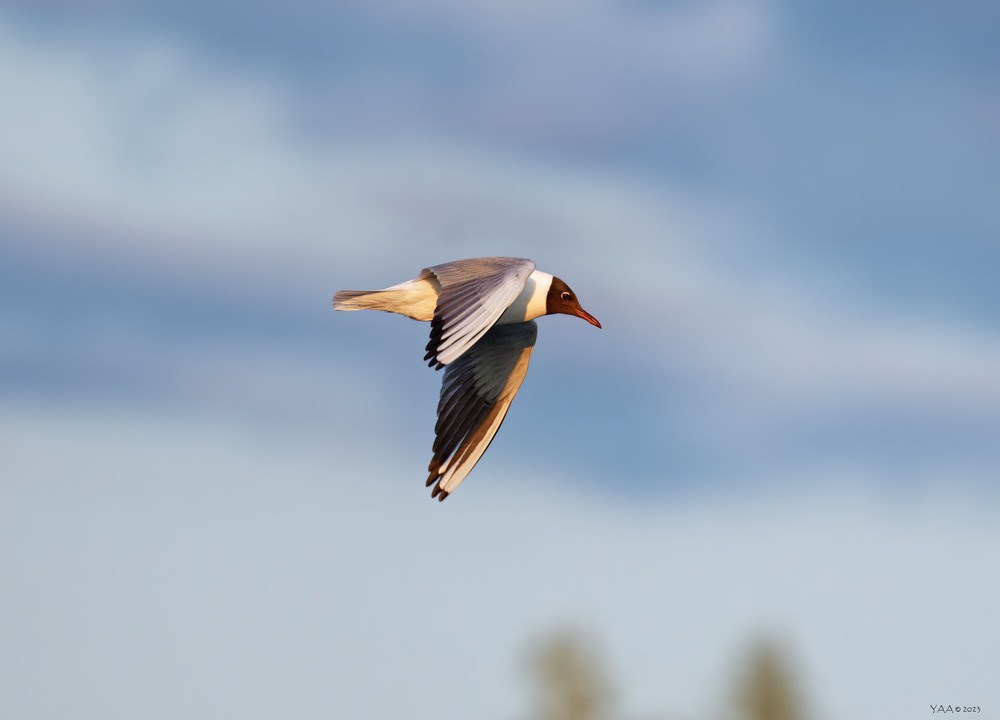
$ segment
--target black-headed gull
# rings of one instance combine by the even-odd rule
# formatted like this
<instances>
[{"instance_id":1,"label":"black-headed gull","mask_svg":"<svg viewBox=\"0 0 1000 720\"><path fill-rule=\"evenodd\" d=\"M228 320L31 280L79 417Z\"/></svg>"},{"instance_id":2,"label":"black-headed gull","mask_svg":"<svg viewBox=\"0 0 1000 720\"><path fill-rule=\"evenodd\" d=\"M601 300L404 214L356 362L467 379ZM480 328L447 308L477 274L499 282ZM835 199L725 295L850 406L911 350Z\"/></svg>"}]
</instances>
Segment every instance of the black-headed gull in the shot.
<instances>
[{"instance_id":1,"label":"black-headed gull","mask_svg":"<svg viewBox=\"0 0 1000 720\"><path fill-rule=\"evenodd\" d=\"M402 314L419 321L431 321L431 330L425 358L435 369L445 368L437 414L436 433L426 486L435 485L431 496L443 500L463 481L491 443L524 379L538 330L534 318L557 313L579 316L600 329L601 324L581 307L574 293L561 279L535 269L534 261L517 258L492 257L460 260L423 269L417 278L382 290L336 292L333 307L338 310L374 309Z\"/></svg>"}]
</instances>

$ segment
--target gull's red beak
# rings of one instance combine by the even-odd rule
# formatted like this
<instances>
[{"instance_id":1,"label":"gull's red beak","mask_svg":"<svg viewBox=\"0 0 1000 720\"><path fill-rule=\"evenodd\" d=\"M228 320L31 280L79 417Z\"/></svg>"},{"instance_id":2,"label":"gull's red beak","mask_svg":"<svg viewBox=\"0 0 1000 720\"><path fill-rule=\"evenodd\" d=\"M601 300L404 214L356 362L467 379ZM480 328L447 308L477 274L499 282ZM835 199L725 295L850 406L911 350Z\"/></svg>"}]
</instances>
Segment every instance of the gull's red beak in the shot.
<instances>
[{"instance_id":1,"label":"gull's red beak","mask_svg":"<svg viewBox=\"0 0 1000 720\"><path fill-rule=\"evenodd\" d=\"M579 317L585 320L591 324L599 328L603 328L597 319L581 308L578 305L575 309L575 314Z\"/></svg>"}]
</instances>

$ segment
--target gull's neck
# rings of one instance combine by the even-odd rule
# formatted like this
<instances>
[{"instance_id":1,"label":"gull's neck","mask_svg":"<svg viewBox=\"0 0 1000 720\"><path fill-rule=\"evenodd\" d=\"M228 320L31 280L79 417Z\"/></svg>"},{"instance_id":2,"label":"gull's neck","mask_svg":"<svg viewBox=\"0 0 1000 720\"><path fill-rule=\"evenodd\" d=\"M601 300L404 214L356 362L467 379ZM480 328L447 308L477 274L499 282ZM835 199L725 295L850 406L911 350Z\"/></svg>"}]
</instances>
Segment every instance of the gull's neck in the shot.
<instances>
[{"instance_id":1,"label":"gull's neck","mask_svg":"<svg viewBox=\"0 0 1000 720\"><path fill-rule=\"evenodd\" d=\"M528 278L522 291L508 307L497 321L497 323L505 323L524 322L547 314L547 296L553 279L552 275L535 269Z\"/></svg>"}]
</instances>

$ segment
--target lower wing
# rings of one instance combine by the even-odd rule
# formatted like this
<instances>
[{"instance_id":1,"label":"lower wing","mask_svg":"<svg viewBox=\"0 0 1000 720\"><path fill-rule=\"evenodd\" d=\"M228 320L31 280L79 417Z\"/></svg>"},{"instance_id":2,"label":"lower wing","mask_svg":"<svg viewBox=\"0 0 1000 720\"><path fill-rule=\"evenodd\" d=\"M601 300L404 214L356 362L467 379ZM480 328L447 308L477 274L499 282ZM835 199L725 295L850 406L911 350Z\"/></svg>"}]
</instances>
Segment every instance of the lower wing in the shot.
<instances>
[{"instance_id":1,"label":"lower wing","mask_svg":"<svg viewBox=\"0 0 1000 720\"><path fill-rule=\"evenodd\" d=\"M446 366L438 406L438 418L435 429L434 455L428 467L427 486L436 484L431 495L442 500L456 488L473 468L491 443L525 377L537 332L535 321L494 326L464 354Z\"/></svg>"}]
</instances>

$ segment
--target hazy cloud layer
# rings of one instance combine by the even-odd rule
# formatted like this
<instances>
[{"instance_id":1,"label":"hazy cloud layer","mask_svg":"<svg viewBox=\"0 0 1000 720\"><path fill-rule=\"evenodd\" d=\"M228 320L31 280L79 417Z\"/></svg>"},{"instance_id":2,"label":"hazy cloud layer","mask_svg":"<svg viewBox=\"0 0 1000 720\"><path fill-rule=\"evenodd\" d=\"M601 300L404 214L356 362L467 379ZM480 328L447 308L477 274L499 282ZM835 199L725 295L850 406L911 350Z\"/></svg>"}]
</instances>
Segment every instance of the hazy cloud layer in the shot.
<instances>
[{"instance_id":1,"label":"hazy cloud layer","mask_svg":"<svg viewBox=\"0 0 1000 720\"><path fill-rule=\"evenodd\" d=\"M427 718L458 715L508 718L519 714L527 692L518 663L530 635L556 624L579 624L600 637L623 702L635 714L664 711L701 717L721 710L739 646L758 633L773 632L789 644L816 714L838 716L864 705L861 717L882 718L942 694L986 704L994 696L995 578L990 571L1000 543L992 512L946 492L888 510L849 488L858 478L829 477L830 492L787 494L764 509L756 500L709 497L638 509L624 497L612 503L538 484L529 494L504 480L525 470L510 457L498 459L499 473L480 474L474 501L431 506L423 493L410 493L407 464L393 459L378 464L309 442L276 444L212 426L112 415L103 420L3 413L0 428L15 450L0 461L4 478L34 476L33 484L7 485L0 513L0 540L9 551L0 560L10 591L0 596L0 626L6 639L0 666L11 685L0 702L7 715L134 717L155 704L157 714L272 716L292 708L300 717L354 716ZM373 678L393 692L371 692Z\"/></svg>"},{"instance_id":2,"label":"hazy cloud layer","mask_svg":"<svg viewBox=\"0 0 1000 720\"><path fill-rule=\"evenodd\" d=\"M529 635L569 617L601 632L638 713L662 707L696 718L742 637L772 625L791 638L828 716L891 717L926 702L989 703L995 576L1000 370L997 51L993 8L916 8L907 3L808 5L775 2L477 3L169 3L11 3L0 15L0 351L3 568L15 593L0 593L13 650L0 659L19 689L5 714L133 716L156 697L171 714L352 715L514 716L518 646ZM529 256L570 283L605 330L566 318L543 318L530 375L492 449L454 499L432 506L422 486L440 377L419 363L427 327L390 315L333 313L329 298L338 289L388 286L446 259L491 254ZM362 691L376 675L399 690L376 698Z\"/></svg>"}]
</instances>

